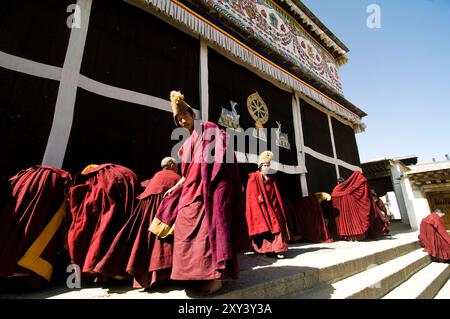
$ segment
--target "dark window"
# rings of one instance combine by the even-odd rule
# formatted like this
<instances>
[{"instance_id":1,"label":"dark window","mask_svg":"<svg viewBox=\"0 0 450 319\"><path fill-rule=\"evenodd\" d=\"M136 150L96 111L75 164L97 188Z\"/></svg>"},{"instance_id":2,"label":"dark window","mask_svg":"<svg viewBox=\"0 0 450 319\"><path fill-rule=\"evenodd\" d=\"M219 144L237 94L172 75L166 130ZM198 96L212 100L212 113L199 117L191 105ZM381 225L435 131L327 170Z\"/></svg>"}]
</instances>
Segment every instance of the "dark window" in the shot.
<instances>
[{"instance_id":1,"label":"dark window","mask_svg":"<svg viewBox=\"0 0 450 319\"><path fill-rule=\"evenodd\" d=\"M62 67L64 63L69 38L71 29L67 27L67 19L73 12L67 12L67 7L71 4L77 3L76 1L62 0L44 0L40 1L30 0L25 0L21 1L2 1L0 13L0 50L16 56L46 64Z\"/></svg>"},{"instance_id":2,"label":"dark window","mask_svg":"<svg viewBox=\"0 0 450 319\"><path fill-rule=\"evenodd\" d=\"M0 145L2 145L2 154L0 157L0 175L11 177L21 170L31 166L41 164L52 125L59 82L51 80L40 78L9 70L0 68Z\"/></svg>"},{"instance_id":3,"label":"dark window","mask_svg":"<svg viewBox=\"0 0 450 319\"><path fill-rule=\"evenodd\" d=\"M302 125L304 141L305 146L307 146L318 152L328 156L333 157L333 152L330 132L328 118L327 114L320 111L302 99L300 102L301 108L301 113Z\"/></svg>"},{"instance_id":4,"label":"dark window","mask_svg":"<svg viewBox=\"0 0 450 319\"><path fill-rule=\"evenodd\" d=\"M134 171L142 181L160 169L160 162L163 157L170 156L172 147L179 141L171 141L171 133L174 126L172 113L149 107L112 99L91 93L82 89L78 89L73 124L64 162L63 168L74 173L80 171L88 164L114 163L126 166Z\"/></svg>"},{"instance_id":5,"label":"dark window","mask_svg":"<svg viewBox=\"0 0 450 319\"><path fill-rule=\"evenodd\" d=\"M355 134L353 128L349 126L344 124L337 120L333 118L332 123L337 157L342 160L353 165L360 166L360 162L356 140Z\"/></svg>"},{"instance_id":6,"label":"dark window","mask_svg":"<svg viewBox=\"0 0 450 319\"><path fill-rule=\"evenodd\" d=\"M341 166L339 166L339 172L341 177L345 179L347 179L355 172L353 171Z\"/></svg>"},{"instance_id":7,"label":"dark window","mask_svg":"<svg viewBox=\"0 0 450 319\"><path fill-rule=\"evenodd\" d=\"M192 107L199 108L199 41L173 27L149 13L125 2L120 0L112 0L108 1L93 1L90 22L81 71L82 74L97 81L118 87L154 96L168 100L172 89L180 90L185 94L186 100Z\"/></svg>"},{"instance_id":8,"label":"dark window","mask_svg":"<svg viewBox=\"0 0 450 319\"><path fill-rule=\"evenodd\" d=\"M305 162L308 172L306 176L308 188L308 193L313 194L316 192L325 192L330 193L337 184L337 179L335 167L333 164L327 163L306 154Z\"/></svg>"}]
</instances>

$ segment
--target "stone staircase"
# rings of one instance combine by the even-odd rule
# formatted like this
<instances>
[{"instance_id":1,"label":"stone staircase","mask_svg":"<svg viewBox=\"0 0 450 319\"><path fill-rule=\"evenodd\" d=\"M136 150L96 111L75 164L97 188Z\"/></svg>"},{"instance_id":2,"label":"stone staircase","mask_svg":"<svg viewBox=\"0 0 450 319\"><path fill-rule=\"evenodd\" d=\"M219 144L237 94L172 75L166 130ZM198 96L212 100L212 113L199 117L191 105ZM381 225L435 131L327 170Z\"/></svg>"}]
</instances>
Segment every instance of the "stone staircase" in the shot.
<instances>
[{"instance_id":1,"label":"stone staircase","mask_svg":"<svg viewBox=\"0 0 450 319\"><path fill-rule=\"evenodd\" d=\"M401 225L392 229L392 238L383 238L378 240L354 242L338 241L333 243L313 244L307 243L291 244L285 259L279 260L260 255L248 254L238 256L241 269L239 280L226 281L223 289L218 293L207 298L220 299L318 299L375 298L392 299L427 298L450 299L450 265L432 262L430 257L422 251L417 239L418 234ZM177 299L206 298L195 294L184 286L177 284L148 291L141 289L133 289L128 285L119 286L81 287L81 289L68 289L62 282L60 285L40 292L16 295L12 294L0 294L0 298L42 298L85 299L98 298L121 299Z\"/></svg>"},{"instance_id":2,"label":"stone staircase","mask_svg":"<svg viewBox=\"0 0 450 319\"><path fill-rule=\"evenodd\" d=\"M311 287L281 296L278 298L293 299L411 299L450 299L450 264L433 262L428 254L422 251L418 241L414 240L409 243L397 246L347 262L359 264L360 271L355 274L354 267L345 267L339 276L333 276L318 282Z\"/></svg>"},{"instance_id":3,"label":"stone staircase","mask_svg":"<svg viewBox=\"0 0 450 319\"><path fill-rule=\"evenodd\" d=\"M393 231L392 239L385 238L374 241L352 242L336 242L332 244L314 244L318 250L299 254L293 258L294 263L290 260L276 261L277 267L270 266L258 268L267 270L269 275L265 281L254 278L263 276L255 271L255 267L242 273L242 278L240 285L234 285L229 291L220 293L216 298L268 298L301 299L415 299L450 298L450 264L432 262L428 254L422 251L417 238L418 233L409 230L400 224ZM311 249L313 245L308 246L290 247L290 252L296 248L300 250ZM275 267L284 272L283 276L277 277ZM295 264L298 268L290 268Z\"/></svg>"}]
</instances>

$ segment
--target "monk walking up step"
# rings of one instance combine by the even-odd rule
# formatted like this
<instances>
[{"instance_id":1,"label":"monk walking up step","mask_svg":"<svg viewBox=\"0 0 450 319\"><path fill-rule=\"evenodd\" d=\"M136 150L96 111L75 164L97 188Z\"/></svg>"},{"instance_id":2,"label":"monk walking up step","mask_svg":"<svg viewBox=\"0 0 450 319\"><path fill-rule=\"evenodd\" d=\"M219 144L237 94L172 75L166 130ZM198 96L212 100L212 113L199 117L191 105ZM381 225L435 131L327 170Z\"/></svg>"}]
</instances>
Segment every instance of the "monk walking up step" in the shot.
<instances>
[{"instance_id":1,"label":"monk walking up step","mask_svg":"<svg viewBox=\"0 0 450 319\"><path fill-rule=\"evenodd\" d=\"M136 174L126 167L115 164L103 164L101 165L88 165L75 179L75 183L70 189L70 208L72 220L68 233L68 246L72 264L79 265L84 276L93 277L95 282L104 281L104 276L95 270L108 251L116 236L134 210L136 193L141 189Z\"/></svg>"},{"instance_id":2,"label":"monk walking up step","mask_svg":"<svg viewBox=\"0 0 450 319\"><path fill-rule=\"evenodd\" d=\"M444 262L448 262L450 259L450 236L447 232L445 226L443 218L445 214L440 208L436 209L429 215L423 219L420 225L420 232L418 237L425 252L431 255L435 261Z\"/></svg>"},{"instance_id":3,"label":"monk walking up step","mask_svg":"<svg viewBox=\"0 0 450 319\"><path fill-rule=\"evenodd\" d=\"M273 154L269 151L265 151L258 157L258 171L249 174L246 193L246 217L253 250L258 253L265 254L271 257L284 258L283 253L288 251L289 232L286 220L286 215L283 204L275 179L269 175L271 161Z\"/></svg>"},{"instance_id":4,"label":"monk walking up step","mask_svg":"<svg viewBox=\"0 0 450 319\"><path fill-rule=\"evenodd\" d=\"M96 266L94 271L118 279L124 279L133 275L134 279L133 287L138 288L148 288L164 281L170 278L170 270L172 262L172 237L165 239L159 238L149 231L150 224L154 218L163 198L164 193L176 184L181 177L178 174L178 168L175 159L166 156L161 162L161 170L154 174L151 179L147 181L145 190L137 197L137 203L135 209L125 224L117 235L108 251L103 258Z\"/></svg>"}]
</instances>

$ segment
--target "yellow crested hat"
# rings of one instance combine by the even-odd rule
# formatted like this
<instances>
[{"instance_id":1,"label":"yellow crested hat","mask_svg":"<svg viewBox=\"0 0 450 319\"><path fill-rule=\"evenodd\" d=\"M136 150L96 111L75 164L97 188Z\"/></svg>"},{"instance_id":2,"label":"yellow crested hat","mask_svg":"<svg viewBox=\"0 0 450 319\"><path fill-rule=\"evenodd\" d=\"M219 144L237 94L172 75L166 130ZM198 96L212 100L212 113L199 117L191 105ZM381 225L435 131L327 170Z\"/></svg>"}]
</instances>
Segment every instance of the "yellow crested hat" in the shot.
<instances>
[{"instance_id":1,"label":"yellow crested hat","mask_svg":"<svg viewBox=\"0 0 450 319\"><path fill-rule=\"evenodd\" d=\"M330 201L331 199L331 195L325 192L318 192L314 193L315 197L321 201Z\"/></svg>"},{"instance_id":2,"label":"yellow crested hat","mask_svg":"<svg viewBox=\"0 0 450 319\"><path fill-rule=\"evenodd\" d=\"M260 166L262 164L266 163L270 163L273 156L273 153L270 151L265 151L261 153L258 158L257 165Z\"/></svg>"},{"instance_id":3,"label":"yellow crested hat","mask_svg":"<svg viewBox=\"0 0 450 319\"><path fill-rule=\"evenodd\" d=\"M170 92L170 98L173 115L173 116L176 126L180 126L179 125L176 120L176 116L185 112L190 109L192 110L191 106L184 101L184 96L180 91L176 91L174 90Z\"/></svg>"}]
</instances>

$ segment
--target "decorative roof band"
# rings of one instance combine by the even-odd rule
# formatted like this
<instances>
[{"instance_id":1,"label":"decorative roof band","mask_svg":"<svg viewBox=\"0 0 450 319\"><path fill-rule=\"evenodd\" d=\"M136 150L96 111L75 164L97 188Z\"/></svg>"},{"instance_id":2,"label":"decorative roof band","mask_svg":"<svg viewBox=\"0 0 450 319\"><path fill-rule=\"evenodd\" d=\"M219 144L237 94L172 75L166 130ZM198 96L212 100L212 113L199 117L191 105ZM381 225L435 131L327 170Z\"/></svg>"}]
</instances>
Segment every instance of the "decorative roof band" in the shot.
<instances>
[{"instance_id":1,"label":"decorative roof band","mask_svg":"<svg viewBox=\"0 0 450 319\"><path fill-rule=\"evenodd\" d=\"M343 95L342 85L340 81L335 59L321 44L317 41L287 12L272 0L237 0L233 1L213 0L199 0L206 5L212 8L218 13L240 29L246 31L263 43L308 74L319 80L326 85L339 94Z\"/></svg>"},{"instance_id":2,"label":"decorative roof band","mask_svg":"<svg viewBox=\"0 0 450 319\"><path fill-rule=\"evenodd\" d=\"M319 36L321 40L325 41L325 44L334 50L341 55L339 59L346 62L337 65L340 66L348 61L348 57L345 50L343 49L332 39L306 14L291 0L280 0L288 4L292 11L298 14L303 22L311 27L311 30Z\"/></svg>"},{"instance_id":3,"label":"decorative roof band","mask_svg":"<svg viewBox=\"0 0 450 319\"><path fill-rule=\"evenodd\" d=\"M258 69L295 90L304 94L334 113L340 116L354 124L355 132L362 132L366 128L360 117L307 83L288 71L282 68L236 39L228 33L176 0L141 0L148 4L153 6L163 13L188 27L194 32L215 43L235 56L244 62Z\"/></svg>"}]
</instances>

